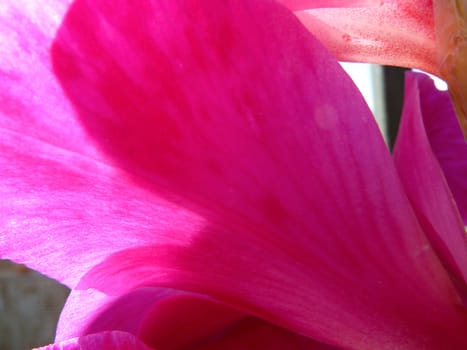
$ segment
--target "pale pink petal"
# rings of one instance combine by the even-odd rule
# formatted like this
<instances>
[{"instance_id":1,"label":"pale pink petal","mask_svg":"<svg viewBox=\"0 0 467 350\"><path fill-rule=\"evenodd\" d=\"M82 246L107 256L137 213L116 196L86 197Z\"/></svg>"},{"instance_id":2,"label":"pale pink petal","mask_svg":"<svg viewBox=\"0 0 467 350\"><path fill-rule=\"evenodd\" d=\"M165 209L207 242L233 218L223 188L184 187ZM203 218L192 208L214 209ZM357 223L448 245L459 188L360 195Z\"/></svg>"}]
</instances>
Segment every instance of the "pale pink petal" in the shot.
<instances>
[{"instance_id":1,"label":"pale pink petal","mask_svg":"<svg viewBox=\"0 0 467 350\"><path fill-rule=\"evenodd\" d=\"M154 304L157 304L161 299L182 293L171 289L151 288L141 288L119 297L106 295L93 289L83 290L72 290L61 314L57 330L56 341L60 341L88 334L96 333L104 331L117 330L124 331L132 334L137 335L141 326L143 321Z\"/></svg>"},{"instance_id":2,"label":"pale pink petal","mask_svg":"<svg viewBox=\"0 0 467 350\"><path fill-rule=\"evenodd\" d=\"M317 8L295 12L302 22L339 60L363 62L409 67L415 67L439 75L435 43L433 12L431 0L406 1L402 0L380 1L377 6L357 8Z\"/></svg>"},{"instance_id":3,"label":"pale pink petal","mask_svg":"<svg viewBox=\"0 0 467 350\"><path fill-rule=\"evenodd\" d=\"M2 234L0 238L0 257L12 259L26 264L73 287L84 273L111 253L131 247L143 246L157 241L183 245L206 224L204 219L143 189L139 189L118 169L16 132L1 129L0 146L1 153L0 166L2 173L0 192L0 202Z\"/></svg>"},{"instance_id":4,"label":"pale pink petal","mask_svg":"<svg viewBox=\"0 0 467 350\"><path fill-rule=\"evenodd\" d=\"M151 350L151 348L146 345L131 334L118 331L112 332L104 332L85 336L38 348L37 350Z\"/></svg>"},{"instance_id":5,"label":"pale pink petal","mask_svg":"<svg viewBox=\"0 0 467 350\"><path fill-rule=\"evenodd\" d=\"M418 76L418 87L420 91L420 104L425 130L432 150L442 169L454 198L465 225L467 226L467 143L464 138L451 101L447 91L440 92L435 88L432 80L426 76Z\"/></svg>"},{"instance_id":6,"label":"pale pink petal","mask_svg":"<svg viewBox=\"0 0 467 350\"><path fill-rule=\"evenodd\" d=\"M406 75L405 102L401 125L394 152L395 161L401 178L418 217L431 243L460 289L462 298L467 298L467 240L462 222L440 166L431 148L423 122L424 118L422 113L431 113L438 111L437 120L452 117L452 109L442 110L447 104L443 104L436 109L428 112L425 98L430 98L435 92L428 89L425 81L428 77L413 73ZM431 89L435 89L432 83Z\"/></svg>"},{"instance_id":7,"label":"pale pink petal","mask_svg":"<svg viewBox=\"0 0 467 350\"><path fill-rule=\"evenodd\" d=\"M135 184L177 201L205 218L209 222L183 245L159 242L118 252L90 272L79 286L96 287L110 293L122 293L140 285L160 285L209 295L237 308L319 340L345 347L386 349L401 346L426 347L462 347L467 342L465 331L467 316L459 306L454 288L426 238L410 206L378 129L361 96L336 62L287 11L271 2L201 1L131 2L117 1L77 1L65 21L54 48L54 68L84 124L118 166L132 170Z\"/></svg>"},{"instance_id":8,"label":"pale pink petal","mask_svg":"<svg viewBox=\"0 0 467 350\"><path fill-rule=\"evenodd\" d=\"M292 11L294 11L317 8L326 8L343 7L347 8L352 7L375 7L381 4L379 0L315 0L277 0Z\"/></svg>"},{"instance_id":9,"label":"pale pink petal","mask_svg":"<svg viewBox=\"0 0 467 350\"><path fill-rule=\"evenodd\" d=\"M60 316L56 331L55 342L60 342L83 335L82 329L85 329L88 323L95 318L95 310L99 310L110 302L118 298L115 296L109 296L94 289L89 289L85 290L71 290Z\"/></svg>"},{"instance_id":10,"label":"pale pink petal","mask_svg":"<svg viewBox=\"0 0 467 350\"><path fill-rule=\"evenodd\" d=\"M3 0L0 9L0 76L0 127L2 131L16 132L67 150L94 157L96 152L89 137L85 134L79 122L73 117L74 113L58 82L52 73L50 50L54 36L69 5L70 1L60 0L35 1L21 0Z\"/></svg>"}]
</instances>

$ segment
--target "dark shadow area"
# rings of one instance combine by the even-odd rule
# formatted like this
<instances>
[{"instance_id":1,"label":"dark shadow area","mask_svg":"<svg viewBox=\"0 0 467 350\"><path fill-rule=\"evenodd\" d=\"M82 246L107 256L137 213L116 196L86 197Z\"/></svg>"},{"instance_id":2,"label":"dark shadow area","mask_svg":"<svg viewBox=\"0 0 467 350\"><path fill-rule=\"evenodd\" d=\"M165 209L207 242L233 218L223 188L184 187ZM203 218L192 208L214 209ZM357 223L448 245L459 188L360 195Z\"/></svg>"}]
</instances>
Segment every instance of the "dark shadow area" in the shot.
<instances>
[{"instance_id":1,"label":"dark shadow area","mask_svg":"<svg viewBox=\"0 0 467 350\"><path fill-rule=\"evenodd\" d=\"M392 151L396 139L401 117L404 97L404 85L406 68L387 66L383 66L384 88L384 94L386 110L386 124L389 146Z\"/></svg>"}]
</instances>

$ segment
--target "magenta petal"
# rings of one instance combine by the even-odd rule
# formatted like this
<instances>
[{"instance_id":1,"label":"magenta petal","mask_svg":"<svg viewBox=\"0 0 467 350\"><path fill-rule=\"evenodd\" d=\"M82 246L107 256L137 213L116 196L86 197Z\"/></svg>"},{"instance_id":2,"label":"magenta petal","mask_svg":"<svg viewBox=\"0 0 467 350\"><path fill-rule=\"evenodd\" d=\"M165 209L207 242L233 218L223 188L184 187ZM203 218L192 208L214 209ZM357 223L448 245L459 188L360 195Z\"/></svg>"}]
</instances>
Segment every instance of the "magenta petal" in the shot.
<instances>
[{"instance_id":1,"label":"magenta petal","mask_svg":"<svg viewBox=\"0 0 467 350\"><path fill-rule=\"evenodd\" d=\"M57 336L58 340L100 332L114 330L124 331L136 335L149 346L162 349L178 349L206 342L222 333L232 325L246 316L244 313L220 304L205 296L167 289L153 288L141 288L119 297L105 296L94 290L80 291L72 291L60 318L59 327Z\"/></svg>"},{"instance_id":2,"label":"magenta petal","mask_svg":"<svg viewBox=\"0 0 467 350\"><path fill-rule=\"evenodd\" d=\"M9 235L0 242L15 256L35 263L42 270L74 284L85 271L91 269L79 286L99 288L107 293L125 293L138 286L164 286L204 294L230 306L308 336L347 348L466 347L466 314L459 307L454 288L428 242L410 206L374 120L359 93L331 55L300 24L291 13L272 1L209 1L205 0L137 1L75 1L62 25L53 50L54 70L73 106L57 94L62 110L56 113L54 104L42 106L43 115L27 110L28 104L15 106L2 113L2 169L9 169L0 186L7 199L2 210ZM33 74L16 80L22 93L16 95L15 79L8 80L6 99L37 102L28 88L52 81L52 92L57 93L56 80L45 67L38 80ZM76 113L86 129L85 133L74 118ZM19 62L27 54L28 50L18 53ZM101 147L96 150L88 132ZM68 138L67 119L71 130Z\"/></svg>"},{"instance_id":3,"label":"magenta petal","mask_svg":"<svg viewBox=\"0 0 467 350\"><path fill-rule=\"evenodd\" d=\"M418 87L420 91L420 106L424 125L429 142L434 155L439 162L463 220L465 226L467 226L467 143L463 135L452 104L448 91L440 92L435 88L432 80L426 76L418 76Z\"/></svg>"},{"instance_id":4,"label":"magenta petal","mask_svg":"<svg viewBox=\"0 0 467 350\"><path fill-rule=\"evenodd\" d=\"M133 186L122 170L109 166L109 162L96 148L75 117L73 109L52 72L50 50L53 38L68 5L66 1L2 1L0 16L0 211L0 258L8 258L24 263L73 287L84 272L111 253L128 247L143 245L158 239L173 241L179 239L184 242L191 232L196 232L203 223L202 219L181 208ZM177 236L173 236L173 229L181 233Z\"/></svg>"},{"instance_id":5,"label":"magenta petal","mask_svg":"<svg viewBox=\"0 0 467 350\"><path fill-rule=\"evenodd\" d=\"M337 348L323 344L295 333L286 330L254 318L247 318L235 324L221 337L202 347L203 350L236 350L240 349L245 350L267 349L276 350L332 350Z\"/></svg>"},{"instance_id":6,"label":"magenta petal","mask_svg":"<svg viewBox=\"0 0 467 350\"><path fill-rule=\"evenodd\" d=\"M231 327L246 317L245 313L235 310L204 297L186 293L175 295L162 299L149 310L139 330L139 338L143 340L148 344L156 348L171 350L188 348L202 344L208 344L230 332Z\"/></svg>"},{"instance_id":7,"label":"magenta petal","mask_svg":"<svg viewBox=\"0 0 467 350\"><path fill-rule=\"evenodd\" d=\"M208 224L183 244L159 243L118 251L87 274L78 287L95 287L109 293L123 294L135 287L155 285L202 293L255 316L328 343L351 348L439 347L447 341L456 348L466 345L466 315L459 307L456 292L420 226L398 178L394 165L373 119L360 94L332 56L302 27L290 12L270 1L170 1L129 2L121 1L75 1L59 33L53 50L55 71L85 125L114 163L133 172L135 183L149 191L166 196L206 218Z\"/></svg>"},{"instance_id":8,"label":"magenta petal","mask_svg":"<svg viewBox=\"0 0 467 350\"><path fill-rule=\"evenodd\" d=\"M155 288L146 288L130 293L119 298L106 297L107 301L90 314L89 301L94 304L95 296L86 292L72 291L72 298L68 302L61 317L61 329L72 327L82 336L89 334L100 333L108 329L125 331L135 335L147 345L155 349L173 350L180 349L256 349L264 348L271 349L317 349L329 350L334 348L252 317L226 307L204 297L182 292L159 290ZM88 316L87 325L83 322L80 327L76 328L76 323L68 323L71 311ZM79 298L74 298L73 294L81 294ZM135 329L131 324L138 325ZM64 334L57 338L60 340Z\"/></svg>"},{"instance_id":9,"label":"magenta petal","mask_svg":"<svg viewBox=\"0 0 467 350\"><path fill-rule=\"evenodd\" d=\"M65 341L55 344L39 348L36 350L151 350L151 348L146 345L131 334L118 331L111 332L104 332L81 337Z\"/></svg>"},{"instance_id":10,"label":"magenta petal","mask_svg":"<svg viewBox=\"0 0 467 350\"><path fill-rule=\"evenodd\" d=\"M435 112L438 125L452 122L457 123L452 110L452 106L445 100L433 96L443 94L436 90L428 77L420 74L408 73L406 77L405 100L402 121L394 153L395 162L408 195L431 243L461 290L463 298L467 298L467 253L467 240L464 232L464 228L451 193L439 163L431 147L424 124L425 119L429 124ZM435 138L432 142L438 146L438 151L447 151L448 147L459 139L449 140L443 138L444 146L439 145L440 140ZM465 163L465 148L449 148L454 154L450 156L455 158L458 151L459 155ZM433 122L429 125L430 134L436 133L437 129L433 128ZM434 102L442 103L434 107ZM463 178L464 186L467 178ZM458 137L463 138L461 133ZM462 171L466 171L465 166Z\"/></svg>"},{"instance_id":11,"label":"magenta petal","mask_svg":"<svg viewBox=\"0 0 467 350\"><path fill-rule=\"evenodd\" d=\"M26 135L0 129L0 147L1 151L0 164L2 171L0 194L1 223L3 231L0 241L0 257L16 260L57 279L73 287L86 271L112 253L131 247L143 246L158 241L181 245L204 226L204 219L134 186L120 170L58 147L31 138Z\"/></svg>"}]
</instances>

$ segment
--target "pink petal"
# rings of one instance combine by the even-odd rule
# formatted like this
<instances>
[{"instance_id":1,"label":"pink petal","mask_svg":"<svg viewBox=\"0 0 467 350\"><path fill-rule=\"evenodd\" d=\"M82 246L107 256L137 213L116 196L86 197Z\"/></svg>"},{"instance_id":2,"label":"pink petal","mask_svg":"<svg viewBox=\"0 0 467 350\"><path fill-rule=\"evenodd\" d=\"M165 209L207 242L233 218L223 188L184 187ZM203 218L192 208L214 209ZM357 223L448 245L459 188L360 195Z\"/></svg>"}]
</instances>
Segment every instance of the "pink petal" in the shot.
<instances>
[{"instance_id":1,"label":"pink petal","mask_svg":"<svg viewBox=\"0 0 467 350\"><path fill-rule=\"evenodd\" d=\"M2 129L0 144L1 153L0 164L2 171L2 183L0 187L1 224L6 235L1 236L0 256L20 261L73 287L85 272L110 254L131 247L143 246L156 241L172 244L184 244L205 225L205 221L198 216L187 211L142 189L138 189L120 170L70 151L57 147L22 134Z\"/></svg>"},{"instance_id":2,"label":"pink petal","mask_svg":"<svg viewBox=\"0 0 467 350\"><path fill-rule=\"evenodd\" d=\"M455 292L425 238L398 181L392 162L362 98L331 56L299 26L293 17L271 3L195 1L177 2L132 2L130 12L126 2L76 1L55 46L55 68L80 117L111 158L104 158L73 119L72 109L57 91L58 105L42 105L43 116L28 110L28 104L16 106L10 101L36 101L27 89L37 85L37 93L50 86L53 95L58 89L46 66L38 65L38 79L12 70L17 76L4 93L8 109L2 110L2 169L8 169L2 181L3 224L18 237L2 237L2 244L17 257L23 256L55 276L75 282L83 272L113 252L120 250L91 272L83 283L117 293L144 284L176 286L213 296L240 309L330 343L357 348L393 348L400 345L462 347L466 318L456 306ZM28 55L30 48L15 55L19 63ZM64 127L70 118L70 138ZM121 168L131 171L130 179ZM171 201L189 209L183 210Z\"/></svg>"},{"instance_id":3,"label":"pink petal","mask_svg":"<svg viewBox=\"0 0 467 350\"><path fill-rule=\"evenodd\" d=\"M151 348L146 345L131 334L117 331L112 332L104 332L73 339L59 343L39 348L36 350L151 350Z\"/></svg>"},{"instance_id":4,"label":"pink petal","mask_svg":"<svg viewBox=\"0 0 467 350\"><path fill-rule=\"evenodd\" d=\"M432 80L424 76L419 76L417 80L420 93L420 106L424 125L431 148L442 169L465 225L467 226L467 143L464 138L452 104L449 95L448 91L440 92L435 88Z\"/></svg>"},{"instance_id":5,"label":"pink petal","mask_svg":"<svg viewBox=\"0 0 467 350\"><path fill-rule=\"evenodd\" d=\"M74 328L78 335L98 333L110 329L125 331L135 335L147 345L157 349L219 349L258 349L262 348L273 349L333 349L333 348L234 310L201 296L173 291L164 291L154 288L144 288L118 298L106 297L107 301L93 310L88 306L95 304L97 291L73 291L70 299L61 316L59 331ZM77 327L76 322L69 323L70 315L79 313L89 316L87 322L83 322ZM60 334L58 340L62 339L66 335Z\"/></svg>"},{"instance_id":6,"label":"pink petal","mask_svg":"<svg viewBox=\"0 0 467 350\"><path fill-rule=\"evenodd\" d=\"M124 331L136 335L149 346L159 349L178 349L210 341L211 338L216 337L241 319L245 318L245 314L218 303L205 296L171 290L156 288L142 288L119 297L104 297L99 292L91 290L83 291L73 291L61 315L57 337L57 340L105 331L116 330Z\"/></svg>"},{"instance_id":7,"label":"pink petal","mask_svg":"<svg viewBox=\"0 0 467 350\"><path fill-rule=\"evenodd\" d=\"M181 293L169 289L153 288L142 288L119 297L109 296L93 289L83 290L72 290L63 310L61 314L57 330L56 341L60 341L88 334L97 333L105 331L117 330L126 332L137 335L142 324L152 306L161 300L174 294Z\"/></svg>"},{"instance_id":8,"label":"pink petal","mask_svg":"<svg viewBox=\"0 0 467 350\"><path fill-rule=\"evenodd\" d=\"M441 109L447 105L442 104L433 109L433 96L437 93L433 85L427 86L429 78L420 74L408 73L405 91L405 102L402 121L394 153L394 157L401 177L409 197L431 243L460 289L463 298L467 298L467 242L463 225L441 168L432 150L423 122L430 119L429 114L436 113L436 119L441 126L444 118L454 118L452 106L448 105L448 109ZM456 152L455 148L450 150Z\"/></svg>"},{"instance_id":9,"label":"pink petal","mask_svg":"<svg viewBox=\"0 0 467 350\"><path fill-rule=\"evenodd\" d=\"M307 338L254 318L247 318L234 325L229 329L228 333L206 345L201 348L204 350L235 350L239 349L246 350L266 349L277 350L295 350L299 349L318 350L327 350L338 349L331 346L319 343L311 339Z\"/></svg>"},{"instance_id":10,"label":"pink petal","mask_svg":"<svg viewBox=\"0 0 467 350\"><path fill-rule=\"evenodd\" d=\"M0 257L16 260L57 279L73 288L86 271L111 253L130 247L161 241L183 244L205 225L205 220L195 214L134 185L124 171L113 166L111 161L94 146L95 141L87 135L52 71L50 52L54 35L67 9L68 1L2 1L0 27L0 171L0 223L2 230L0 237Z\"/></svg>"},{"instance_id":11,"label":"pink petal","mask_svg":"<svg viewBox=\"0 0 467 350\"><path fill-rule=\"evenodd\" d=\"M2 1L0 28L0 117L0 167L1 171L0 200L2 234L0 238L0 257L9 258L20 261L73 287L84 272L101 260L108 254L127 247L153 242L158 232L167 237L167 228L181 225L179 229L198 230L203 221L190 213L131 185L120 170L108 165L108 161L98 152L74 115L72 108L51 71L49 50L56 30L68 4L63 1ZM152 224L157 219L161 225L156 227Z\"/></svg>"},{"instance_id":12,"label":"pink petal","mask_svg":"<svg viewBox=\"0 0 467 350\"><path fill-rule=\"evenodd\" d=\"M397 0L390 1L372 2L374 6L369 6L358 8L350 8L346 6L339 8L314 8L310 10L297 11L297 15L302 22L339 60L348 61L366 62L407 67L415 67L439 75L436 51L432 0L405 1Z\"/></svg>"},{"instance_id":13,"label":"pink petal","mask_svg":"<svg viewBox=\"0 0 467 350\"><path fill-rule=\"evenodd\" d=\"M80 290L74 290L72 289L61 313L56 331L55 342L59 342L84 335L82 330L86 329L87 325L95 319L99 310L119 297L109 296L94 289ZM133 320L133 316L131 313L127 318L133 322L128 322L130 325L137 324L139 319ZM136 330L130 330L129 333L136 334ZM136 307L137 312L141 310ZM123 329L130 329L128 326Z\"/></svg>"},{"instance_id":14,"label":"pink petal","mask_svg":"<svg viewBox=\"0 0 467 350\"><path fill-rule=\"evenodd\" d=\"M139 331L139 337L147 343L156 348L165 349L183 349L192 347L203 344L208 344L230 332L231 327L246 317L244 313L196 295L184 294L186 295L176 295L165 298L156 304L149 310Z\"/></svg>"},{"instance_id":15,"label":"pink petal","mask_svg":"<svg viewBox=\"0 0 467 350\"><path fill-rule=\"evenodd\" d=\"M377 7L380 3L380 1L370 0L277 0L291 10L294 11L318 8L351 7L359 7L372 6Z\"/></svg>"},{"instance_id":16,"label":"pink petal","mask_svg":"<svg viewBox=\"0 0 467 350\"><path fill-rule=\"evenodd\" d=\"M167 286L209 295L227 304L319 340L346 347L370 348L465 346L466 313L460 308L455 290L422 231L403 190L374 120L352 83L329 54L286 11L270 2L169 1L133 3L129 12L126 1L76 2L62 27L54 49L55 70L86 127L118 165L133 172L135 184L183 204L209 222L184 244L156 242L152 245L120 251L92 270L79 286L96 287L110 293L122 293L141 285Z\"/></svg>"}]
</instances>

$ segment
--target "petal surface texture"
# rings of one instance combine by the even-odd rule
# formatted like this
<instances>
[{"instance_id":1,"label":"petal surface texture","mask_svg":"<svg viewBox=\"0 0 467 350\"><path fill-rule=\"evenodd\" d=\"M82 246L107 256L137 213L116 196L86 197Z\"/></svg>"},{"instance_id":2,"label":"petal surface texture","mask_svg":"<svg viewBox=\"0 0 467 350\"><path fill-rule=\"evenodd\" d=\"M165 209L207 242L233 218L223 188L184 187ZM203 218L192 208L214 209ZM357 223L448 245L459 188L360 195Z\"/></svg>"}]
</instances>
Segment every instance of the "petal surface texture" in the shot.
<instances>
[{"instance_id":1,"label":"petal surface texture","mask_svg":"<svg viewBox=\"0 0 467 350\"><path fill-rule=\"evenodd\" d=\"M155 239L174 243L186 241L191 232L197 232L205 220L132 184L120 170L109 164L104 156L98 152L76 118L73 109L52 72L50 51L54 35L69 5L63 1L2 1L0 28L1 39L0 82L0 141L1 155L0 160L1 178L0 193L1 216L0 257L16 260L57 279L71 287L75 285L84 272L111 253L125 248L153 243ZM179 227L179 235L175 237L172 233L173 227Z\"/></svg>"},{"instance_id":2,"label":"petal surface texture","mask_svg":"<svg viewBox=\"0 0 467 350\"><path fill-rule=\"evenodd\" d=\"M439 156L455 189L461 197L466 194L467 177L461 177L467 175L466 146L448 96L437 90L429 77L422 74L408 73L405 91L405 102L402 121L394 152L395 160L402 180L422 225L430 240L461 290L462 298L467 298L467 239L465 234L464 227L444 174L436 156Z\"/></svg>"},{"instance_id":3,"label":"petal surface texture","mask_svg":"<svg viewBox=\"0 0 467 350\"><path fill-rule=\"evenodd\" d=\"M340 60L372 63L417 68L439 75L439 63L437 59L432 1L428 0L409 1L403 0L391 0L387 1L374 1L360 7L355 7L351 1L348 6L327 6L323 5L321 9L310 5L308 9L297 8L296 14L307 28L322 41L325 46ZM293 1L285 3L294 9Z\"/></svg>"},{"instance_id":4,"label":"petal surface texture","mask_svg":"<svg viewBox=\"0 0 467 350\"><path fill-rule=\"evenodd\" d=\"M112 332L103 332L69 340L36 349L38 350L151 350L151 348L146 345L131 334L117 331Z\"/></svg>"},{"instance_id":5,"label":"petal surface texture","mask_svg":"<svg viewBox=\"0 0 467 350\"><path fill-rule=\"evenodd\" d=\"M118 297L141 286L167 287L204 295L253 316L332 345L360 349L467 347L465 311L461 308L454 287L423 232L402 187L392 161L374 121L361 96L335 60L289 11L272 1L77 1L72 4L62 23L52 49L53 73L50 69L50 36L25 35L42 26L22 12L4 31L23 32L25 43L16 47L13 38L0 48L17 54L10 61L2 60L1 96L9 103L2 105L2 169L9 170L2 180L2 224L8 228L8 235L2 235L1 254L29 262L42 271L81 288L95 288ZM19 17L26 23L14 27Z\"/></svg>"}]
</instances>

